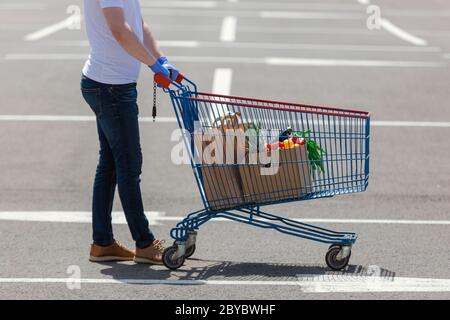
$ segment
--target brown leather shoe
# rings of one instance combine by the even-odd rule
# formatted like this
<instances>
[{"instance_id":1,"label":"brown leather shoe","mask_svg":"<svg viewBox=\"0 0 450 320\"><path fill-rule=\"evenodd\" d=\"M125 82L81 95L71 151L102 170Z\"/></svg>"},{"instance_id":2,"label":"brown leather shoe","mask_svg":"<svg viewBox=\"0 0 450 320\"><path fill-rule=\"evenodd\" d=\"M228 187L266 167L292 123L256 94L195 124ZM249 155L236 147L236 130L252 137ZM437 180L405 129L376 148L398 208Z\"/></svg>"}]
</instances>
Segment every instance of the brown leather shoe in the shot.
<instances>
[{"instance_id":1,"label":"brown leather shoe","mask_svg":"<svg viewBox=\"0 0 450 320\"><path fill-rule=\"evenodd\" d=\"M133 260L134 255L133 251L126 248L126 247L115 241L110 245L105 247L94 244L91 245L90 255L89 260L92 262L121 261L129 261Z\"/></svg>"},{"instance_id":2,"label":"brown leather shoe","mask_svg":"<svg viewBox=\"0 0 450 320\"><path fill-rule=\"evenodd\" d=\"M136 248L136 254L133 260L137 263L161 264L163 264L162 259L162 254L165 248L164 247L164 241L162 240L154 240L152 244L149 246L143 249Z\"/></svg>"}]
</instances>

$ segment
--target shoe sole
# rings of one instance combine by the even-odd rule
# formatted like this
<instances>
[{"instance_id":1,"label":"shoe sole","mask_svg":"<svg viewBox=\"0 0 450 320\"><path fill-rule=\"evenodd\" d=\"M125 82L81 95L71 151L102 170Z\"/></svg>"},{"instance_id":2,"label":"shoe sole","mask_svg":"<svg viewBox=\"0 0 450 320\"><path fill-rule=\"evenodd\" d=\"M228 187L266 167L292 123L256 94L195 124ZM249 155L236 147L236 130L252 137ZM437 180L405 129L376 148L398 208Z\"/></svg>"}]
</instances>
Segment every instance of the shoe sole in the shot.
<instances>
[{"instance_id":1,"label":"shoe sole","mask_svg":"<svg viewBox=\"0 0 450 320\"><path fill-rule=\"evenodd\" d=\"M135 263L153 264L159 265L163 265L163 262L161 261L157 261L145 258L137 257L135 257L134 260Z\"/></svg>"},{"instance_id":2,"label":"shoe sole","mask_svg":"<svg viewBox=\"0 0 450 320\"><path fill-rule=\"evenodd\" d=\"M106 256L98 257L90 256L89 259L89 261L94 262L99 262L118 261L132 261L133 259L132 257L128 257L110 256Z\"/></svg>"}]
</instances>

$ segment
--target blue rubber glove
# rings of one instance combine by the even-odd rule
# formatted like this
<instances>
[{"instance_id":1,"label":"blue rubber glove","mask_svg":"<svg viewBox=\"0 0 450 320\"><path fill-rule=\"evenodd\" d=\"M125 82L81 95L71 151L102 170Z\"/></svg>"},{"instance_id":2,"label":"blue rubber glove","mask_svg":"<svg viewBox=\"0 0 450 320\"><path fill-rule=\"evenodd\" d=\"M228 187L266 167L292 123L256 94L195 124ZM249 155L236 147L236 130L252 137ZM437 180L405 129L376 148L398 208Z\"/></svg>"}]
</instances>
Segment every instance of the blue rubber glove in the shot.
<instances>
[{"instance_id":1,"label":"blue rubber glove","mask_svg":"<svg viewBox=\"0 0 450 320\"><path fill-rule=\"evenodd\" d=\"M170 78L170 73L168 69L159 62L159 58L153 65L149 66L150 68L155 74L160 73L165 76L165 77Z\"/></svg>"},{"instance_id":2,"label":"blue rubber glove","mask_svg":"<svg viewBox=\"0 0 450 320\"><path fill-rule=\"evenodd\" d=\"M174 81L176 80L179 74L179 70L171 64L169 62L167 58L168 57L162 56L156 60L164 67L169 71L171 80Z\"/></svg>"}]
</instances>

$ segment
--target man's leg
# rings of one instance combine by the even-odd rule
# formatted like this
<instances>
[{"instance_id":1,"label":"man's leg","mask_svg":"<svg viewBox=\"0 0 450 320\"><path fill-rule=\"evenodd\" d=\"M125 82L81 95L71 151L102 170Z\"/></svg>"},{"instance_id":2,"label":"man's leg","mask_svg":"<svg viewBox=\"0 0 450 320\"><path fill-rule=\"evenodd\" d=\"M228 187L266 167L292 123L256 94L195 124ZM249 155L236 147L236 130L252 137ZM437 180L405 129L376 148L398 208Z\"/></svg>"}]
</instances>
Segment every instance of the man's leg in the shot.
<instances>
[{"instance_id":1,"label":"man's leg","mask_svg":"<svg viewBox=\"0 0 450 320\"><path fill-rule=\"evenodd\" d=\"M115 164L113 155L103 131L98 121L97 122L97 127L100 144L99 158L94 182L93 191L92 214L93 212L93 235L94 243L98 245L105 246L112 244L114 240L112 228L112 211L116 182Z\"/></svg>"},{"instance_id":2,"label":"man's leg","mask_svg":"<svg viewBox=\"0 0 450 320\"><path fill-rule=\"evenodd\" d=\"M97 128L100 147L99 158L94 181L93 190L92 215L93 215L93 236L94 244L105 246L109 245L114 241L113 237L111 221L111 215L114 192L116 184L115 177L115 165L113 156L107 140L100 123L100 119L103 117L104 91L103 85L82 75L81 84L81 90L83 97L97 118Z\"/></svg>"},{"instance_id":3,"label":"man's leg","mask_svg":"<svg viewBox=\"0 0 450 320\"><path fill-rule=\"evenodd\" d=\"M111 103L103 107L111 108L108 110L103 110L104 114L100 121L102 128L105 133L114 157L115 163L116 175L119 194L129 228L138 248L144 248L152 244L154 237L149 228L148 222L144 212L140 187L140 177L142 166L142 154L141 152L138 119L137 94L135 85L124 85L120 86L113 86L109 88Z\"/></svg>"}]
</instances>

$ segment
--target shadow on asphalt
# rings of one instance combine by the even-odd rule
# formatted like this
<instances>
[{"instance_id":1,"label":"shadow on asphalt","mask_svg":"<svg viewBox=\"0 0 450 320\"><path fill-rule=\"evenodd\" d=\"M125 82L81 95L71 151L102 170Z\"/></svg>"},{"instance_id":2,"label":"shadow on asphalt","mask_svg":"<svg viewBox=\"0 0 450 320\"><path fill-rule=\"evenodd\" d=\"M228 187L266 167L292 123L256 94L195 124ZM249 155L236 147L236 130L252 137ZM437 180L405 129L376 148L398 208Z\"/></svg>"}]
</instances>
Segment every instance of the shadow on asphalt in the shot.
<instances>
[{"instance_id":1,"label":"shadow on asphalt","mask_svg":"<svg viewBox=\"0 0 450 320\"><path fill-rule=\"evenodd\" d=\"M180 269L173 271L168 270L163 266L136 264L114 263L103 263L101 264L108 267L100 271L103 274L118 280L125 279L186 280L231 280L262 281L266 280L293 281L307 277L318 277L323 276L335 278L352 276L357 277L377 276L389 280L395 278L395 272L375 266L348 265L344 271L333 271L325 266L321 265L287 264L279 263L258 263L202 260L198 259L188 259Z\"/></svg>"}]
</instances>

